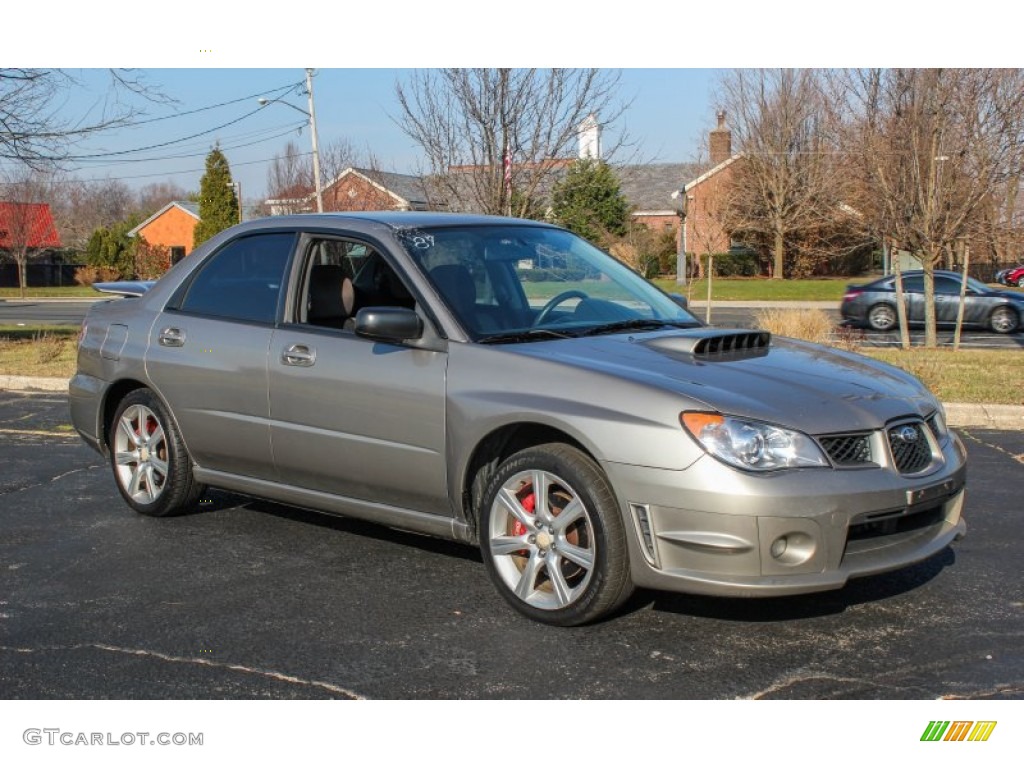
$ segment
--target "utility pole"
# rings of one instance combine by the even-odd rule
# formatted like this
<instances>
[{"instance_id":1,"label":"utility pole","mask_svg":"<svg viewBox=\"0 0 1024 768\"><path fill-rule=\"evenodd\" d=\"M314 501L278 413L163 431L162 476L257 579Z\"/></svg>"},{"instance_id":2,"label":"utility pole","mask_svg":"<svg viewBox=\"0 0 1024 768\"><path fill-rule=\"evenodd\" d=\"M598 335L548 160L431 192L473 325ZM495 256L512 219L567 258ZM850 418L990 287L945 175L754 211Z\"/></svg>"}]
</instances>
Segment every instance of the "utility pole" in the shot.
<instances>
[{"instance_id":1,"label":"utility pole","mask_svg":"<svg viewBox=\"0 0 1024 768\"><path fill-rule=\"evenodd\" d=\"M313 154L313 165L317 207L317 211L322 213L323 209L322 188L320 170L320 160L318 146L317 125L315 116L313 87L312 82L313 68L306 68L306 85L307 89Z\"/></svg>"}]
</instances>

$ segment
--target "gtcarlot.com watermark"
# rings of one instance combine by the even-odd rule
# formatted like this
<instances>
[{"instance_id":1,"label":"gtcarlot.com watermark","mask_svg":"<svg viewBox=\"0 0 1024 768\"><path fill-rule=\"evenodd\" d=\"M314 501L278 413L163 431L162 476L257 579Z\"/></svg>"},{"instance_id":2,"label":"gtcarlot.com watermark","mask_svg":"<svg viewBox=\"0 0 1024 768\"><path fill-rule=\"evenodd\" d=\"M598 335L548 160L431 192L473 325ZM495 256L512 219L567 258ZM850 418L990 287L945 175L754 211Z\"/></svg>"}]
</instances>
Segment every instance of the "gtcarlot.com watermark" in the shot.
<instances>
[{"instance_id":1,"label":"gtcarlot.com watermark","mask_svg":"<svg viewBox=\"0 0 1024 768\"><path fill-rule=\"evenodd\" d=\"M65 731L58 728L29 728L24 731L22 737L24 742L29 745L68 746L204 746L204 733L128 732L117 734L109 732L87 732Z\"/></svg>"}]
</instances>

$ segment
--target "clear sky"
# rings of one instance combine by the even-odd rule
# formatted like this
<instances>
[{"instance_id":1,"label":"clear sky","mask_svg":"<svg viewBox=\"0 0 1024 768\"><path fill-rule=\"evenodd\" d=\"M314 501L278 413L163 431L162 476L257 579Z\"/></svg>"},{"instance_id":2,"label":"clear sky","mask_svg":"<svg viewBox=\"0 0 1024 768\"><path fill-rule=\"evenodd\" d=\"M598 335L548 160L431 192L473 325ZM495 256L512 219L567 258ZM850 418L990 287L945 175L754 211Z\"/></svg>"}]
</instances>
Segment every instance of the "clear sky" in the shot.
<instances>
[{"instance_id":1,"label":"clear sky","mask_svg":"<svg viewBox=\"0 0 1024 768\"><path fill-rule=\"evenodd\" d=\"M117 178L134 187L170 179L187 189L197 189L205 154L218 141L230 162L234 179L241 181L245 200L263 197L268 163L291 139L307 153L311 147L305 114L277 102L260 109L258 95L281 99L305 111L308 105L303 91L285 88L304 79L304 69L137 69L132 73L174 101L166 105L133 100L145 113L134 127L108 132L75 147L69 167L77 178ZM644 161L679 162L693 160L702 137L712 124L714 70L702 69L623 69L619 97L630 106L612 129L625 130L635 143L630 152ZM393 121L399 114L394 83L408 77L410 69L360 69L318 68L313 82L320 145L346 138L356 149L373 153L383 170L414 172L423 157L418 149ZM109 74L103 68L71 70L80 84L69 91L60 111L68 116L99 117L109 93ZM182 116L177 114L220 104L226 105Z\"/></svg>"},{"instance_id":2,"label":"clear sky","mask_svg":"<svg viewBox=\"0 0 1024 768\"><path fill-rule=\"evenodd\" d=\"M79 146L77 154L99 154L164 144L146 152L82 159L73 166L80 177L123 179L134 187L171 178L186 189L197 189L205 155L216 141L223 147L247 201L264 195L267 163L292 138L304 150L309 147L308 130L297 132L304 115L277 103L258 111L256 97L302 80L304 64L320 64L314 86L321 143L343 138L359 149L370 149L384 169L405 172L416 170L419 151L395 124L394 83L416 66L595 66L622 70L622 99L632 102L622 122L636 143L640 160L666 162L692 160L713 120L715 67L774 66L1016 66L1019 62L1018 26L991 22L1005 17L1005 4L995 0L977 0L950 13L940 2L922 12L920 4L873 0L840 7L801 0L744 0L698 4L667 0L651 0L641 6L556 3L546 0L518 0L511 4L482 4L477 0L439 0L417 4L340 3L308 0L298 5L240 6L203 0L178 0L171 6L131 4L120 0L95 0L87 4L65 4L40 38L41 5L8 3L4 10L4 57L7 66L76 68L80 82L53 108L75 120L97 110L107 94L104 67L134 64L150 84L175 101L167 105L145 105L146 118L160 118L225 102L235 103L105 134ZM285 98L304 110L304 96L293 93Z\"/></svg>"}]
</instances>

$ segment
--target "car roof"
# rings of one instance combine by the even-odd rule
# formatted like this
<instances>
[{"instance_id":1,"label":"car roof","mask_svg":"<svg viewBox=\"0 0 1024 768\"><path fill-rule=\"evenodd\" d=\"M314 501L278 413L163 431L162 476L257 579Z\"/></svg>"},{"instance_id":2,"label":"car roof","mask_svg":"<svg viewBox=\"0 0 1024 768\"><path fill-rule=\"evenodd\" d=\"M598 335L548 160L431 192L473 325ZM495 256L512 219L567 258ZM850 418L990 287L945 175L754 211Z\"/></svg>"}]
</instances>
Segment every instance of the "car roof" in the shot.
<instances>
[{"instance_id":1,"label":"car roof","mask_svg":"<svg viewBox=\"0 0 1024 768\"><path fill-rule=\"evenodd\" d=\"M409 229L431 227L444 227L494 225L524 225L554 228L551 224L541 221L477 214L416 211L386 211L333 212L321 213L293 214L261 218L250 222L264 224L271 223L281 226L296 226L300 227L341 225L367 223L381 224L396 229Z\"/></svg>"}]
</instances>

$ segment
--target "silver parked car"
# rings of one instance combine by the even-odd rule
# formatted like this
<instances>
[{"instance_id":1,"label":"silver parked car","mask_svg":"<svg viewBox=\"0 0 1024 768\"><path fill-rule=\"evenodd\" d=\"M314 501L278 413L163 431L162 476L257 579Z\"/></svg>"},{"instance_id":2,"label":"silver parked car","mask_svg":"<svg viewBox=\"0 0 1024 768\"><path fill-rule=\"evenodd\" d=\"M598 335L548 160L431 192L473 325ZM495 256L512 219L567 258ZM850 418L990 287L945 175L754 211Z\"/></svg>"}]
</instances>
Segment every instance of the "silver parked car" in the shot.
<instances>
[{"instance_id":1,"label":"silver parked car","mask_svg":"<svg viewBox=\"0 0 1024 768\"><path fill-rule=\"evenodd\" d=\"M723 596L789 595L841 588L849 578L896 569L932 556L962 534L966 456L961 442L946 427L941 405L914 377L860 356L754 331L708 329L669 297L599 250L565 230L536 222L488 217L393 212L276 217L228 229L198 249L142 295L98 304L86 318L70 392L73 423L86 442L109 458L118 489L131 508L158 517L189 510L207 485L479 545L487 571L505 600L531 619L564 626L588 622L617 608L636 586Z\"/></svg>"},{"instance_id":2,"label":"silver parked car","mask_svg":"<svg viewBox=\"0 0 1024 768\"><path fill-rule=\"evenodd\" d=\"M1024 294L993 289L968 276L965 291L963 322L967 327L986 328L999 333L1012 333L1020 330L1024 322ZM840 307L841 314L846 321L855 325L866 325L875 331L889 331L898 325L895 276L890 275L866 284L848 286ZM936 269L933 276L935 316L937 326L955 325L960 305L960 295L963 279L960 273ZM901 274L908 323L917 325L925 321L924 273L920 270L912 270Z\"/></svg>"}]
</instances>

